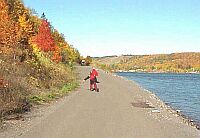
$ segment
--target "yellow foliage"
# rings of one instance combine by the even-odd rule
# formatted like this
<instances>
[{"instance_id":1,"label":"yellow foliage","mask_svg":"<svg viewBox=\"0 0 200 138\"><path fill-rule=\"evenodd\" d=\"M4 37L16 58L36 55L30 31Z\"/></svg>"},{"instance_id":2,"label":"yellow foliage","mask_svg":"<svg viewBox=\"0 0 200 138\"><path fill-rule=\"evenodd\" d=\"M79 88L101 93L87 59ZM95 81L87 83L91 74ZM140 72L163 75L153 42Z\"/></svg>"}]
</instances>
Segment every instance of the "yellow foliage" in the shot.
<instances>
[{"instance_id":1,"label":"yellow foliage","mask_svg":"<svg viewBox=\"0 0 200 138\"><path fill-rule=\"evenodd\" d=\"M7 46L11 46L16 44L18 39L16 32L18 31L18 27L16 23L11 20L10 21L10 17L8 13L8 7L5 2L4 0L0 1L0 40L1 44L3 44Z\"/></svg>"},{"instance_id":2,"label":"yellow foliage","mask_svg":"<svg viewBox=\"0 0 200 138\"><path fill-rule=\"evenodd\" d=\"M20 15L18 21L20 26L20 30L21 36L26 38L29 37L33 34L33 25L29 18L28 19L28 14L25 12L24 14Z\"/></svg>"}]
</instances>

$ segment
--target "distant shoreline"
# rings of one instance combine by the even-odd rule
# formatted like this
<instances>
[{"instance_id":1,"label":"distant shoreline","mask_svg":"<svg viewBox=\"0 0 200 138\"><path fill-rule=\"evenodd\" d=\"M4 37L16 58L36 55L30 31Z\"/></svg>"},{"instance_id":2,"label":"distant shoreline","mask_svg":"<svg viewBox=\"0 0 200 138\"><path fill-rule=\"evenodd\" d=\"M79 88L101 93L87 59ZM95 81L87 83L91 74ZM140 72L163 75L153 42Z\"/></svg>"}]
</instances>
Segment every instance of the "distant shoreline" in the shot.
<instances>
[{"instance_id":1,"label":"distant shoreline","mask_svg":"<svg viewBox=\"0 0 200 138\"><path fill-rule=\"evenodd\" d=\"M116 70L118 71L114 71L112 72L119 73L119 72L126 73L159 73L157 74L161 73L165 73L178 74L200 74L200 72L171 72L159 71L161 72L157 71L153 72L141 71L128 71L120 70Z\"/></svg>"},{"instance_id":2,"label":"distant shoreline","mask_svg":"<svg viewBox=\"0 0 200 138\"><path fill-rule=\"evenodd\" d=\"M200 74L200 61L199 56L200 58L200 52L191 52L187 53L182 52L184 53L161 54L149 55L127 55L104 57L98 58L94 58L94 64L97 64L97 66L103 69L109 70L113 72L121 72L119 71L128 72L146 72L155 73L153 72L160 73L191 73Z\"/></svg>"}]
</instances>

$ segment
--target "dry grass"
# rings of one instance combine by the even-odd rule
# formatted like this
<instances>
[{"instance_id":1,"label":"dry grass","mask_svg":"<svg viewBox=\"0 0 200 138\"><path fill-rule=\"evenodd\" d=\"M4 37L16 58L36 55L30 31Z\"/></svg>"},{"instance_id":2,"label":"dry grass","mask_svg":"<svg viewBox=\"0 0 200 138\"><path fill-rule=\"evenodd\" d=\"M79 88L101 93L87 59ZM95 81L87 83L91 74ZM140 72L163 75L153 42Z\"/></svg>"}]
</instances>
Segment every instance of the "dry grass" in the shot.
<instances>
[{"instance_id":1,"label":"dry grass","mask_svg":"<svg viewBox=\"0 0 200 138\"><path fill-rule=\"evenodd\" d=\"M13 58L13 53L12 49L6 51L0 50L0 69L1 67L0 74L0 119L8 114L30 110L30 102L27 98L33 95L41 95L41 93L47 95L51 92L59 89L66 84L72 82L75 78L71 68L67 66L62 64L58 64L54 63L47 59L43 61L38 60L33 58L26 57L26 61L20 62L19 57Z\"/></svg>"}]
</instances>

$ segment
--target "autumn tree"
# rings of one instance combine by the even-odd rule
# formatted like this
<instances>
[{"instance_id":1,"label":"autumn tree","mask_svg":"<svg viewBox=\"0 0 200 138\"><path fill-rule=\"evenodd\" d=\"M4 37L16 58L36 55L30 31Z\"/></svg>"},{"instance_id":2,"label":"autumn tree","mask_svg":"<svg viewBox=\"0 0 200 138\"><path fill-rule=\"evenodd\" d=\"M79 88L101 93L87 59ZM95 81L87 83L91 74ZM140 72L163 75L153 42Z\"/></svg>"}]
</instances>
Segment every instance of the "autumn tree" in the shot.
<instances>
[{"instance_id":1,"label":"autumn tree","mask_svg":"<svg viewBox=\"0 0 200 138\"><path fill-rule=\"evenodd\" d=\"M11 20L9 15L8 12L8 5L7 5L5 0L1 0L0 3L0 43L5 46L10 46L14 47L17 43L18 38L17 37L18 26Z\"/></svg>"},{"instance_id":2,"label":"autumn tree","mask_svg":"<svg viewBox=\"0 0 200 138\"><path fill-rule=\"evenodd\" d=\"M87 66L91 64L92 60L93 59L89 56L88 55L85 59L86 64Z\"/></svg>"},{"instance_id":3,"label":"autumn tree","mask_svg":"<svg viewBox=\"0 0 200 138\"><path fill-rule=\"evenodd\" d=\"M20 26L21 39L21 43L22 41L25 45L26 44L28 43L28 39L32 36L33 36L34 32L34 28L33 23L30 19L30 16L27 9L23 14L19 16L18 22Z\"/></svg>"},{"instance_id":4,"label":"autumn tree","mask_svg":"<svg viewBox=\"0 0 200 138\"><path fill-rule=\"evenodd\" d=\"M62 59L60 52L60 48L57 46L55 46L55 48L53 52L52 60L57 63L59 63Z\"/></svg>"},{"instance_id":5,"label":"autumn tree","mask_svg":"<svg viewBox=\"0 0 200 138\"><path fill-rule=\"evenodd\" d=\"M55 45L54 40L52 36L50 26L47 20L48 19L43 19L40 26L39 27L38 33L35 37L34 41L41 50L45 52L49 51L53 51L55 49Z\"/></svg>"},{"instance_id":6,"label":"autumn tree","mask_svg":"<svg viewBox=\"0 0 200 138\"><path fill-rule=\"evenodd\" d=\"M54 29L53 28L52 35L53 37L56 45L60 47L65 47L63 46L68 45L66 41L65 40L64 35L59 33L58 30Z\"/></svg>"},{"instance_id":7,"label":"autumn tree","mask_svg":"<svg viewBox=\"0 0 200 138\"><path fill-rule=\"evenodd\" d=\"M7 0L8 8L9 6L8 10L9 14L10 15L12 20L17 24L19 25L19 29L18 33L20 36L20 43L21 43L26 46L28 45L28 40L32 35L33 37L34 31L34 23L32 19L31 21L32 17L31 12L29 9L25 8L25 7L22 1L20 0Z\"/></svg>"},{"instance_id":8,"label":"autumn tree","mask_svg":"<svg viewBox=\"0 0 200 138\"><path fill-rule=\"evenodd\" d=\"M56 47L57 45L60 49L60 53L62 57L62 62L67 63L79 62L80 60L80 54L77 49L74 48L73 45L69 45L66 41L64 35L59 33L55 28L52 33L53 37L55 41Z\"/></svg>"}]
</instances>

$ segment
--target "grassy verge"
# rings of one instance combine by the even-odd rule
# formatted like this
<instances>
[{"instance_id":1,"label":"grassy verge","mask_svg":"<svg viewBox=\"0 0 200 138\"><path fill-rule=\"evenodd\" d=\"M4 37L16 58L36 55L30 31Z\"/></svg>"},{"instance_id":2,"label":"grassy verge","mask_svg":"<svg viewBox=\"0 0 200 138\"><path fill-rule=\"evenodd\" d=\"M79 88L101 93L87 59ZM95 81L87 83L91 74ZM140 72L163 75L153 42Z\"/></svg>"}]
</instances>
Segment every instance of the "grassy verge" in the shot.
<instances>
[{"instance_id":1,"label":"grassy verge","mask_svg":"<svg viewBox=\"0 0 200 138\"><path fill-rule=\"evenodd\" d=\"M47 103L59 98L64 96L68 94L70 92L76 89L79 85L77 82L73 82L65 84L62 88L61 88L57 90L49 92L50 93L42 93L38 95L32 95L28 97L28 99L30 102L31 103L36 104L40 104Z\"/></svg>"},{"instance_id":2,"label":"grassy verge","mask_svg":"<svg viewBox=\"0 0 200 138\"><path fill-rule=\"evenodd\" d=\"M32 105L37 104L47 103L63 96L67 94L71 91L78 87L77 79L77 75L74 68L71 64L57 63L53 62L45 56L37 56L37 58L29 59L23 62L12 61L11 55L2 54L0 57L0 69L1 67L0 74L0 126L1 128L2 121L10 118L10 116L14 116L18 118L18 117L23 115L19 115L27 111L30 111Z\"/></svg>"}]
</instances>

